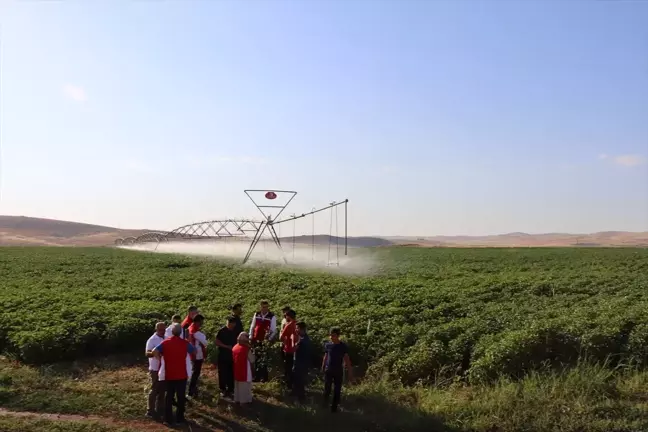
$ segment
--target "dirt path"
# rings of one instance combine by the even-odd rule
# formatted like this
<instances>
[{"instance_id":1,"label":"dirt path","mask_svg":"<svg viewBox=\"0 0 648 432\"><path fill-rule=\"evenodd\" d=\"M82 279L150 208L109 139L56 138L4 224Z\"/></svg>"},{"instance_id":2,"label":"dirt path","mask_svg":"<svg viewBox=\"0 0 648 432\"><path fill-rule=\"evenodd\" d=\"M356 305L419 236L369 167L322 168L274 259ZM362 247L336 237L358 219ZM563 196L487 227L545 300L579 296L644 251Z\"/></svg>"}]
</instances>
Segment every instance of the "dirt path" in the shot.
<instances>
[{"instance_id":1,"label":"dirt path","mask_svg":"<svg viewBox=\"0 0 648 432\"><path fill-rule=\"evenodd\" d=\"M172 428L163 425L152 421L134 421L116 420L111 418L98 416L90 416L67 414L40 413L36 412L20 411L11 411L0 407L0 416L4 416L20 418L33 418L53 421L70 422L92 422L110 426L129 428L139 431L146 432L168 432L171 430L177 430L193 432L224 432L219 429L209 429L190 423Z\"/></svg>"}]
</instances>

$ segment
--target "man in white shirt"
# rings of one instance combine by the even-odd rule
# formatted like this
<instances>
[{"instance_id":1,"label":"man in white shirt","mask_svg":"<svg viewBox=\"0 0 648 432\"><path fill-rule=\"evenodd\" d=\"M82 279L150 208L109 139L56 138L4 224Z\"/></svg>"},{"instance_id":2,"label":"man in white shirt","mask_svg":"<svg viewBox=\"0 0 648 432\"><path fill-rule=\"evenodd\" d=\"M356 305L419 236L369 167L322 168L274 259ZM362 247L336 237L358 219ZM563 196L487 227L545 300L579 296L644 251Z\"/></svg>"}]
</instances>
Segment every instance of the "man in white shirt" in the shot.
<instances>
[{"instance_id":1,"label":"man in white shirt","mask_svg":"<svg viewBox=\"0 0 648 432\"><path fill-rule=\"evenodd\" d=\"M146 345L145 354L149 362L149 373L151 381L151 389L148 395L148 406L146 415L156 419L161 419L164 413L165 406L164 399L165 395L164 382L159 380L160 359L155 358L152 350L164 340L165 326L165 322L158 322L155 327L155 333L147 340Z\"/></svg>"},{"instance_id":2,"label":"man in white shirt","mask_svg":"<svg viewBox=\"0 0 648 432\"><path fill-rule=\"evenodd\" d=\"M200 376L203 363L206 357L207 339L205 335L201 330L204 321L204 317L201 314L194 316L193 321L188 330L189 336L189 341L195 348L194 354L192 354L193 366L188 392L188 397L192 397L196 396L198 380Z\"/></svg>"},{"instance_id":3,"label":"man in white shirt","mask_svg":"<svg viewBox=\"0 0 648 432\"><path fill-rule=\"evenodd\" d=\"M172 329L173 327L176 323L180 324L182 319L180 315L176 314L177 315L173 315L171 324L166 328L164 338L165 336L165 339L172 337Z\"/></svg>"}]
</instances>

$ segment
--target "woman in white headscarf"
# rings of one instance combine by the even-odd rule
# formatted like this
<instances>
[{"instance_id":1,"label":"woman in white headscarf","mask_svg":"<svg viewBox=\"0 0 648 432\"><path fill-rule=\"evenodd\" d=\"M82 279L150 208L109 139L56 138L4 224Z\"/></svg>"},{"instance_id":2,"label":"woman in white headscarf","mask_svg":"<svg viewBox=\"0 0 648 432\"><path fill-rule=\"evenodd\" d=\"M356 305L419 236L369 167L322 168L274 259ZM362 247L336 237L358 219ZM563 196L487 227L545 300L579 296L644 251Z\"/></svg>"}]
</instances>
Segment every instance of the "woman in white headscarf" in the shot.
<instances>
[{"instance_id":1,"label":"woman in white headscarf","mask_svg":"<svg viewBox=\"0 0 648 432\"><path fill-rule=\"evenodd\" d=\"M252 351L248 333L242 331L237 338L237 344L232 348L232 353L234 364L234 401L238 404L244 404L252 402L252 384L253 378L251 365L254 364L255 358Z\"/></svg>"}]
</instances>

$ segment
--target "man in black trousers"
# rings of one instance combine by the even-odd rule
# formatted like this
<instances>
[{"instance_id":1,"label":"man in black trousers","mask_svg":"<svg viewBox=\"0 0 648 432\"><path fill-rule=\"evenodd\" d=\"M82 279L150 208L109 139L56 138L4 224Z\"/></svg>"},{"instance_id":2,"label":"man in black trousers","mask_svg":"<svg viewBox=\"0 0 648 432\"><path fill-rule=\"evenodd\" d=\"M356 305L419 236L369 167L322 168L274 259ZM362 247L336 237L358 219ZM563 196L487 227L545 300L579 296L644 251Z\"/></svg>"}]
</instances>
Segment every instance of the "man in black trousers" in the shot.
<instances>
[{"instance_id":1,"label":"man in black trousers","mask_svg":"<svg viewBox=\"0 0 648 432\"><path fill-rule=\"evenodd\" d=\"M221 393L221 397L229 397L233 396L234 388L234 378L232 349L237 342L238 335L236 332L237 320L235 316L230 316L227 320L227 324L218 331L215 342L218 347L218 374L219 386Z\"/></svg>"}]
</instances>

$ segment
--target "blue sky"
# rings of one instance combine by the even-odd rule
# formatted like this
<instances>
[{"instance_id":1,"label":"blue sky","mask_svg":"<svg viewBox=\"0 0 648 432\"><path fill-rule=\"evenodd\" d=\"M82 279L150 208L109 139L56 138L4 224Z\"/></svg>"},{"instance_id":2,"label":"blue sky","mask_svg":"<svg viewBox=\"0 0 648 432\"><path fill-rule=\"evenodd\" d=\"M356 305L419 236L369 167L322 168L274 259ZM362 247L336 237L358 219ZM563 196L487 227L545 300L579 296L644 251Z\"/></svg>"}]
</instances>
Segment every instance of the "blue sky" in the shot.
<instances>
[{"instance_id":1,"label":"blue sky","mask_svg":"<svg viewBox=\"0 0 648 432\"><path fill-rule=\"evenodd\" d=\"M226 216L256 216L256 210L241 191L245 188L280 188L300 191L286 213L299 212L349 197L349 230L352 235L474 235L514 232L590 232L606 230L648 231L648 25L648 2L630 1L339 1L222 1L0 2L1 50L0 134L2 142L0 213L47 217L133 228L170 229L189 222ZM328 215L317 218L318 231L328 231ZM296 230L308 233L311 223L305 221Z\"/></svg>"}]
</instances>

